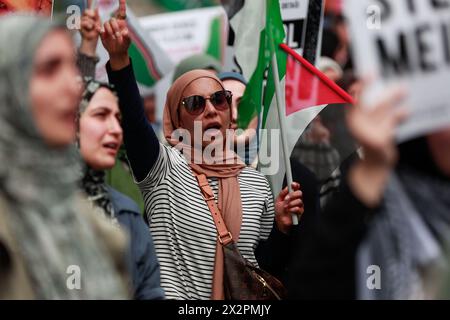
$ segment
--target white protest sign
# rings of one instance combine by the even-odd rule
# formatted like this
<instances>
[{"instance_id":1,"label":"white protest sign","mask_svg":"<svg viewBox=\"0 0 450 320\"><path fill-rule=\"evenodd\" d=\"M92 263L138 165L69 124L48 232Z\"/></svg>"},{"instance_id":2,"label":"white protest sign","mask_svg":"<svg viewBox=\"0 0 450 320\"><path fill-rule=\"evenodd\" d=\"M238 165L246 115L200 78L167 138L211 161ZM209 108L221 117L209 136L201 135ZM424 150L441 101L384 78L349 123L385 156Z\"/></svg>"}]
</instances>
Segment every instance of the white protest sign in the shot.
<instances>
[{"instance_id":1,"label":"white protest sign","mask_svg":"<svg viewBox=\"0 0 450 320\"><path fill-rule=\"evenodd\" d=\"M400 126L397 133L397 137L400 142L428 133L450 124L450 1L446 0L347 0L345 10L346 14L349 19L354 56L357 72L361 76L377 76L377 81L367 89L367 93L363 98L368 105L372 104L389 88L396 84L400 84L406 88L409 94L405 105L409 107L410 116L407 121Z\"/></svg>"},{"instance_id":2,"label":"white protest sign","mask_svg":"<svg viewBox=\"0 0 450 320\"><path fill-rule=\"evenodd\" d=\"M176 64L185 58L195 54L204 53L208 53L221 60L223 56L223 51L225 46L227 33L227 23L226 14L222 7L218 6L204 9L186 10L181 12L153 15L140 18L139 21L144 30L154 39L169 56L172 62Z\"/></svg>"},{"instance_id":3,"label":"white protest sign","mask_svg":"<svg viewBox=\"0 0 450 320\"><path fill-rule=\"evenodd\" d=\"M305 23L308 12L309 0L280 0L281 13L286 34L286 44L291 48L295 50L300 54L302 54L302 50L304 46L305 32Z\"/></svg>"}]
</instances>

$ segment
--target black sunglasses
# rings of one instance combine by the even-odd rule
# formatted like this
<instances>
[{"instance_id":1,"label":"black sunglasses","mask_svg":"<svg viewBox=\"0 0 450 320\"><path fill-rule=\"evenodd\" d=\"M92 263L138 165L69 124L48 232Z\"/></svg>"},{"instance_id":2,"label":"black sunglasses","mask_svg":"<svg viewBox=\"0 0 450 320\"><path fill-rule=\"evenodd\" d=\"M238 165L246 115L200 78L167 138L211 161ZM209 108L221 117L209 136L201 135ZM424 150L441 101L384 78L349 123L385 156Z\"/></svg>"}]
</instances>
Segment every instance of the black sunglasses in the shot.
<instances>
[{"instance_id":1,"label":"black sunglasses","mask_svg":"<svg viewBox=\"0 0 450 320\"><path fill-rule=\"evenodd\" d=\"M203 113L205 109L206 105L206 100L210 100L211 104L218 110L223 111L228 109L231 105L232 95L231 91L225 90L221 90L223 91L218 91L212 94L209 98L198 95L191 96L186 98L182 99L182 103L186 109L187 112L192 115L199 115Z\"/></svg>"}]
</instances>

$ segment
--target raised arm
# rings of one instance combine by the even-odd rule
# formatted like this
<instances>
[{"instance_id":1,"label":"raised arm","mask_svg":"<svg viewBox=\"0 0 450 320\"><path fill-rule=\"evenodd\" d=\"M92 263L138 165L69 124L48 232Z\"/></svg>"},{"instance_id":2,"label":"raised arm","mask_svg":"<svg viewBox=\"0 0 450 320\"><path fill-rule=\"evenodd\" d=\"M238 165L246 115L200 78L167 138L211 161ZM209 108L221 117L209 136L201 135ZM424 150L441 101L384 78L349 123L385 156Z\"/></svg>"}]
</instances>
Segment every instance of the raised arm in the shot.
<instances>
[{"instance_id":1,"label":"raised arm","mask_svg":"<svg viewBox=\"0 0 450 320\"><path fill-rule=\"evenodd\" d=\"M95 78L95 67L99 60L96 54L96 52L99 35L101 28L101 21L99 16L98 9L93 10L91 9L86 9L83 13L81 20L81 27L80 31L81 35L81 44L79 50L78 49L77 63L83 77L88 77Z\"/></svg>"},{"instance_id":2,"label":"raised arm","mask_svg":"<svg viewBox=\"0 0 450 320\"><path fill-rule=\"evenodd\" d=\"M126 21L122 19L113 18L105 23L100 34L103 45L109 54L110 60L107 65L107 70L110 83L114 85L117 91L119 100L119 104L122 115L122 126L124 133L124 140L129 160L135 177L138 182L144 180L158 158L160 145L156 135L152 127L145 116L143 105L138 88L128 53L130 42ZM125 1L121 0L121 4L118 17L126 17L126 11Z\"/></svg>"}]
</instances>

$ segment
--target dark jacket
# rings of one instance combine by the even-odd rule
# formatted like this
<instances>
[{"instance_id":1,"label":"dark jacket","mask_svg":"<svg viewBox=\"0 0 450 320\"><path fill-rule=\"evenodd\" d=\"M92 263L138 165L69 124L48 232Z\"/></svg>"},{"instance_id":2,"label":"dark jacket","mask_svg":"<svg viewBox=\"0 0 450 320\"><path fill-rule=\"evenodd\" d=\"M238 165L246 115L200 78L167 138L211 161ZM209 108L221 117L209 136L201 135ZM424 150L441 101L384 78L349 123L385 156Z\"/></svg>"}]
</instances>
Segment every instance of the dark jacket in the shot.
<instances>
[{"instance_id":1,"label":"dark jacket","mask_svg":"<svg viewBox=\"0 0 450 320\"><path fill-rule=\"evenodd\" d=\"M130 247L128 253L129 255L127 260L131 272L134 298L138 300L157 300L164 299L164 292L160 285L160 269L150 231L144 221L137 205L134 201L110 187L108 187L111 201L119 223L124 227L129 234L130 238Z\"/></svg>"},{"instance_id":2,"label":"dark jacket","mask_svg":"<svg viewBox=\"0 0 450 320\"><path fill-rule=\"evenodd\" d=\"M371 211L356 198L347 183L347 176L348 170L355 158L351 157L341 165L342 179L340 185L324 208L320 209L318 183L313 173L300 163L291 161L293 175L293 179L301 184L305 209L304 214L298 226L293 226L289 235L283 235L274 228L269 243L259 255L265 259L258 260L261 266L280 278L288 289L288 299L356 299L355 258L358 247L366 232L371 215Z\"/></svg>"},{"instance_id":3,"label":"dark jacket","mask_svg":"<svg viewBox=\"0 0 450 320\"><path fill-rule=\"evenodd\" d=\"M269 238L265 243L260 244L256 252L260 266L279 278L285 285L288 290L288 298L295 298L292 293L298 285L297 275L297 271L295 266L297 261L305 250L304 246L309 245L309 239L313 237L312 233L316 226L320 211L319 204L319 199L318 180L313 172L296 160L291 159L291 165L294 181L300 183L303 196L304 209L304 213L299 222L299 225L291 227L290 235L286 235L277 230L276 223ZM286 187L286 178L283 186Z\"/></svg>"}]
</instances>

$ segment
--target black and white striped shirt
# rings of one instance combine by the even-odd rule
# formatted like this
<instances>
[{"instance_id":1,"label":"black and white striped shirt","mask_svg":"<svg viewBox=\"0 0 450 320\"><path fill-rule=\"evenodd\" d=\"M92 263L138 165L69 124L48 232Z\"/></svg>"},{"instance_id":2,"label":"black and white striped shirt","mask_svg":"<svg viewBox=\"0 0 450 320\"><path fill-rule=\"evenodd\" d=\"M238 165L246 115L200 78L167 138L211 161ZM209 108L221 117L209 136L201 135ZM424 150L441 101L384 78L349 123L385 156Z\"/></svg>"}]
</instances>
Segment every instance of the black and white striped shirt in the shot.
<instances>
[{"instance_id":1,"label":"black and white striped shirt","mask_svg":"<svg viewBox=\"0 0 450 320\"><path fill-rule=\"evenodd\" d=\"M209 299L211 295L217 234L213 219L195 178L185 158L178 150L161 144L158 159L145 179L138 183L144 198L146 213L148 217L155 247L161 268L161 285L168 299ZM243 216L238 246L244 257L257 265L254 252L260 240L266 240L271 232L274 218L274 207L272 193L268 182L264 176L252 168L244 168L238 177L240 188L243 210ZM210 177L209 182L217 198L218 188L218 180Z\"/></svg>"}]
</instances>

